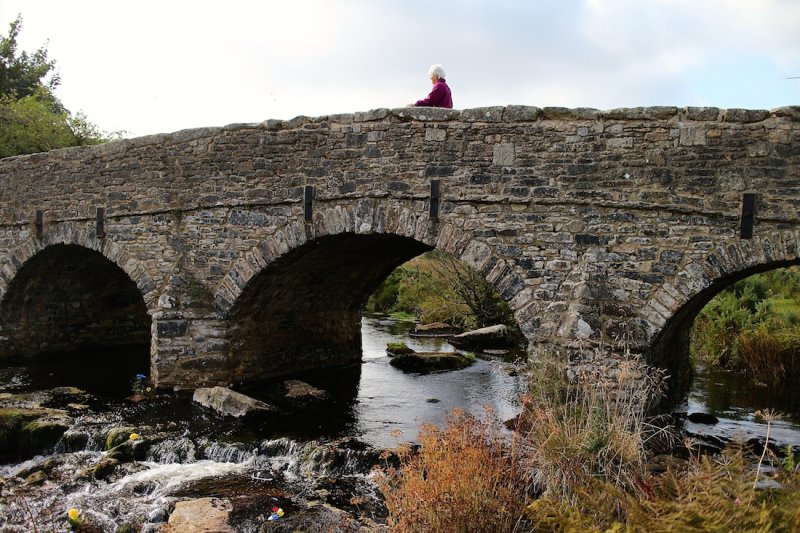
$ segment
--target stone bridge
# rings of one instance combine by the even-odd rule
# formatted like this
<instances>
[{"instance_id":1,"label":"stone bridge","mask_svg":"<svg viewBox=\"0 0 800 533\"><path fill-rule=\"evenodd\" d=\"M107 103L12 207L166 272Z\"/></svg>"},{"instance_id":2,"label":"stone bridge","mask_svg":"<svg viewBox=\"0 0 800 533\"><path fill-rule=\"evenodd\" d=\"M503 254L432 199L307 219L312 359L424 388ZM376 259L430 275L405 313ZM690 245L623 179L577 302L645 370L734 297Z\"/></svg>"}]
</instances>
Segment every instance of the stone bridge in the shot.
<instances>
[{"instance_id":1,"label":"stone bridge","mask_svg":"<svg viewBox=\"0 0 800 533\"><path fill-rule=\"evenodd\" d=\"M6 361L101 346L149 345L151 377L162 388L241 382L302 370L354 363L360 359L360 310L367 297L394 268L422 252L438 248L453 255L484 276L508 302L528 342L530 358L553 352L569 358L572 372L597 369L611 376L620 361L637 355L679 377L688 371L688 331L697 312L720 289L755 272L800 263L800 107L760 110L666 107L599 110L511 106L464 110L398 109L191 130L0 160L0 358Z\"/></svg>"}]
</instances>

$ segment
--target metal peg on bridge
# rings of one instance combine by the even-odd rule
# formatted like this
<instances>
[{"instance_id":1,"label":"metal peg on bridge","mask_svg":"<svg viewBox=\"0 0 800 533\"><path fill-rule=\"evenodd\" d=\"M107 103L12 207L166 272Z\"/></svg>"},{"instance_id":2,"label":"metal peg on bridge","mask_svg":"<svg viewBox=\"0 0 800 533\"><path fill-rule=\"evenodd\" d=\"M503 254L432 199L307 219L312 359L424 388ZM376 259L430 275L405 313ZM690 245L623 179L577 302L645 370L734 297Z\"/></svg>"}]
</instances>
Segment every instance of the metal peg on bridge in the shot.
<instances>
[{"instance_id":1,"label":"metal peg on bridge","mask_svg":"<svg viewBox=\"0 0 800 533\"><path fill-rule=\"evenodd\" d=\"M758 204L759 195L756 193L744 193L742 199L742 207L740 223L740 239L748 239L752 238Z\"/></svg>"},{"instance_id":2,"label":"metal peg on bridge","mask_svg":"<svg viewBox=\"0 0 800 533\"><path fill-rule=\"evenodd\" d=\"M96 210L96 238L100 239L104 239L106 237L104 216L105 212L104 208L98 207Z\"/></svg>"},{"instance_id":3,"label":"metal peg on bridge","mask_svg":"<svg viewBox=\"0 0 800 533\"><path fill-rule=\"evenodd\" d=\"M44 227L43 220L43 211L39 210L36 210L35 217L35 229L36 239L39 240L43 239L43 231Z\"/></svg>"},{"instance_id":4,"label":"metal peg on bridge","mask_svg":"<svg viewBox=\"0 0 800 533\"><path fill-rule=\"evenodd\" d=\"M313 208L314 186L310 185L306 185L304 188L304 217L306 222L312 222Z\"/></svg>"},{"instance_id":5,"label":"metal peg on bridge","mask_svg":"<svg viewBox=\"0 0 800 533\"><path fill-rule=\"evenodd\" d=\"M430 219L438 219L439 215L440 205L440 179L432 179L430 183Z\"/></svg>"}]
</instances>

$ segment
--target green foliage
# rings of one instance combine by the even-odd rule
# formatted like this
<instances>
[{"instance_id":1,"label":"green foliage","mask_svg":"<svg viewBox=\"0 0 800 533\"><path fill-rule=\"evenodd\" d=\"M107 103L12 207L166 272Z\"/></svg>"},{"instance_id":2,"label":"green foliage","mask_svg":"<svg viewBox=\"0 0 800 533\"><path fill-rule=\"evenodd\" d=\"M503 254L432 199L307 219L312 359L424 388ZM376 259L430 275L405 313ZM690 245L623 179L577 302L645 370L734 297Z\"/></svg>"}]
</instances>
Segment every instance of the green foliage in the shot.
<instances>
[{"instance_id":1,"label":"green foliage","mask_svg":"<svg viewBox=\"0 0 800 533\"><path fill-rule=\"evenodd\" d=\"M48 59L44 46L32 54L18 51L17 40L22 20L20 16L10 24L8 36L0 36L0 158L16 155L40 152L58 148L96 144L122 136L120 132L104 134L80 112L74 115L65 108L52 92L59 83L58 75L54 73L55 61Z\"/></svg>"},{"instance_id":2,"label":"green foliage","mask_svg":"<svg viewBox=\"0 0 800 533\"><path fill-rule=\"evenodd\" d=\"M397 309L398 305L399 289L399 284L408 273L402 266L393 271L379 286L370 297L365 307L368 312L380 312L384 313Z\"/></svg>"},{"instance_id":3,"label":"green foliage","mask_svg":"<svg viewBox=\"0 0 800 533\"><path fill-rule=\"evenodd\" d=\"M366 310L372 312L401 312L410 313L424 323L444 322L465 329L469 329L498 324L504 324L516 331L516 324L510 309L495 290L479 275L448 254L438 251L433 251L413 259L392 272L371 296L366 305Z\"/></svg>"},{"instance_id":4,"label":"green foliage","mask_svg":"<svg viewBox=\"0 0 800 533\"><path fill-rule=\"evenodd\" d=\"M733 285L716 296L697 316L691 334L691 350L693 358L726 368L746 370L756 379L763 381L783 381L800 374L800 287L800 271L796 268L787 268L754 275Z\"/></svg>"},{"instance_id":5,"label":"green foliage","mask_svg":"<svg viewBox=\"0 0 800 533\"><path fill-rule=\"evenodd\" d=\"M7 96L12 95L19 98L33 95L44 87L49 94L61 81L55 71L55 61L48 59L48 52L44 46L32 54L23 51L18 53L17 39L22 25L22 18L19 14L14 22L10 24L8 36L4 37L0 36L0 95ZM49 74L51 78L46 79Z\"/></svg>"},{"instance_id":6,"label":"green foliage","mask_svg":"<svg viewBox=\"0 0 800 533\"><path fill-rule=\"evenodd\" d=\"M15 155L39 152L74 145L76 141L75 137L69 126L68 117L64 114L54 113L48 103L38 93L17 100L9 96L0 96L0 158Z\"/></svg>"}]
</instances>

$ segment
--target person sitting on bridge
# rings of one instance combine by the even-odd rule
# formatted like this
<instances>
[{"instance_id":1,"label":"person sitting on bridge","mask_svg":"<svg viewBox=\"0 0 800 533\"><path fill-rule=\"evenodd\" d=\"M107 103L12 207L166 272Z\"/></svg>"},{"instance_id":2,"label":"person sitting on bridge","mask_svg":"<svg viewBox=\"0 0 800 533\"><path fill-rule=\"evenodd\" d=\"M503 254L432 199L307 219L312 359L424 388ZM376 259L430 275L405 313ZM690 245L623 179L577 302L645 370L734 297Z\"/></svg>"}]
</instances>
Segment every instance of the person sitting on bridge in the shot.
<instances>
[{"instance_id":1,"label":"person sitting on bridge","mask_svg":"<svg viewBox=\"0 0 800 533\"><path fill-rule=\"evenodd\" d=\"M409 105L409 107L419 106L420 107L434 107L451 108L453 107L451 91L445 80L445 73L444 68L440 65L432 65L429 70L429 75L434 88L425 99L419 100L414 103Z\"/></svg>"}]
</instances>

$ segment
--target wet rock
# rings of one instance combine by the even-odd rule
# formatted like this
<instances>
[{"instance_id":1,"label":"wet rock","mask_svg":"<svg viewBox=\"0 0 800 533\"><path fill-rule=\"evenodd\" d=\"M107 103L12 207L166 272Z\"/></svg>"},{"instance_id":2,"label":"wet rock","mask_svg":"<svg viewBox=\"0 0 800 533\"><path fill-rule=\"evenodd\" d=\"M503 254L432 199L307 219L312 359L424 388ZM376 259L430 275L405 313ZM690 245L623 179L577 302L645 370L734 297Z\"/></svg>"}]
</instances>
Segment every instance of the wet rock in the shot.
<instances>
[{"instance_id":1,"label":"wet rock","mask_svg":"<svg viewBox=\"0 0 800 533\"><path fill-rule=\"evenodd\" d=\"M285 393L285 397L288 402L299 407L305 407L316 404L323 401L329 401L331 397L329 393L321 389L316 388L307 383L297 380L286 380L282 385Z\"/></svg>"},{"instance_id":2,"label":"wet rock","mask_svg":"<svg viewBox=\"0 0 800 533\"><path fill-rule=\"evenodd\" d=\"M0 459L23 460L42 453L50 452L73 422L64 410L35 407L5 407L0 409Z\"/></svg>"},{"instance_id":3,"label":"wet rock","mask_svg":"<svg viewBox=\"0 0 800 533\"><path fill-rule=\"evenodd\" d=\"M108 452L108 457L115 459L120 462L128 462L136 460L143 460L149 447L149 443L142 439L133 427L127 426L113 428L107 433L105 441L105 448Z\"/></svg>"},{"instance_id":4,"label":"wet rock","mask_svg":"<svg viewBox=\"0 0 800 533\"><path fill-rule=\"evenodd\" d=\"M229 519L232 509L232 505L227 499L211 498L197 499L177 502L165 528L162 533L234 533L235 531L229 523Z\"/></svg>"},{"instance_id":5,"label":"wet rock","mask_svg":"<svg viewBox=\"0 0 800 533\"><path fill-rule=\"evenodd\" d=\"M300 531L311 533L318 533L336 531L360 531L360 524L345 512L323 503L313 502L305 509L288 512L278 520L264 522L259 529L259 533L292 533Z\"/></svg>"},{"instance_id":6,"label":"wet rock","mask_svg":"<svg viewBox=\"0 0 800 533\"><path fill-rule=\"evenodd\" d=\"M25 485L39 485L45 482L48 478L47 474L43 470L39 470L32 473L25 478Z\"/></svg>"},{"instance_id":7,"label":"wet rock","mask_svg":"<svg viewBox=\"0 0 800 533\"><path fill-rule=\"evenodd\" d=\"M687 419L692 422L695 423L713 425L717 424L720 420L715 416L708 413L695 412L688 414Z\"/></svg>"},{"instance_id":8,"label":"wet rock","mask_svg":"<svg viewBox=\"0 0 800 533\"><path fill-rule=\"evenodd\" d=\"M124 444L130 440L130 436L136 432L136 428L128 426L123 426L110 429L106 435L105 444L105 450L110 450Z\"/></svg>"},{"instance_id":9,"label":"wet rock","mask_svg":"<svg viewBox=\"0 0 800 533\"><path fill-rule=\"evenodd\" d=\"M448 336L460 333L460 329L449 324L440 322L421 325L418 324L411 335L418 336Z\"/></svg>"},{"instance_id":10,"label":"wet rock","mask_svg":"<svg viewBox=\"0 0 800 533\"><path fill-rule=\"evenodd\" d=\"M416 353L397 356L391 359L390 364L395 367L407 372L417 372L421 373L446 370L455 370L465 368L471 365L472 361L466 357L458 353L422 352L414 352Z\"/></svg>"},{"instance_id":11,"label":"wet rock","mask_svg":"<svg viewBox=\"0 0 800 533\"><path fill-rule=\"evenodd\" d=\"M199 388L194 391L193 397L193 401L227 416L240 417L256 413L265 413L277 411L275 407L245 395L226 388L217 386L212 388Z\"/></svg>"},{"instance_id":12,"label":"wet rock","mask_svg":"<svg viewBox=\"0 0 800 533\"><path fill-rule=\"evenodd\" d=\"M66 452L73 452L86 449L90 436L90 435L87 431L70 428L64 434L62 440Z\"/></svg>"},{"instance_id":13,"label":"wet rock","mask_svg":"<svg viewBox=\"0 0 800 533\"><path fill-rule=\"evenodd\" d=\"M400 355L412 354L416 352L403 343L389 343L386 350L389 357L394 357Z\"/></svg>"},{"instance_id":14,"label":"wet rock","mask_svg":"<svg viewBox=\"0 0 800 533\"><path fill-rule=\"evenodd\" d=\"M93 477L98 480L102 480L108 478L114 471L120 463L118 460L110 457L103 457L93 468Z\"/></svg>"},{"instance_id":15,"label":"wet rock","mask_svg":"<svg viewBox=\"0 0 800 533\"><path fill-rule=\"evenodd\" d=\"M494 325L463 333L450 338L448 342L458 348L466 350L479 350L513 346L513 339L508 329L505 325Z\"/></svg>"}]
</instances>

